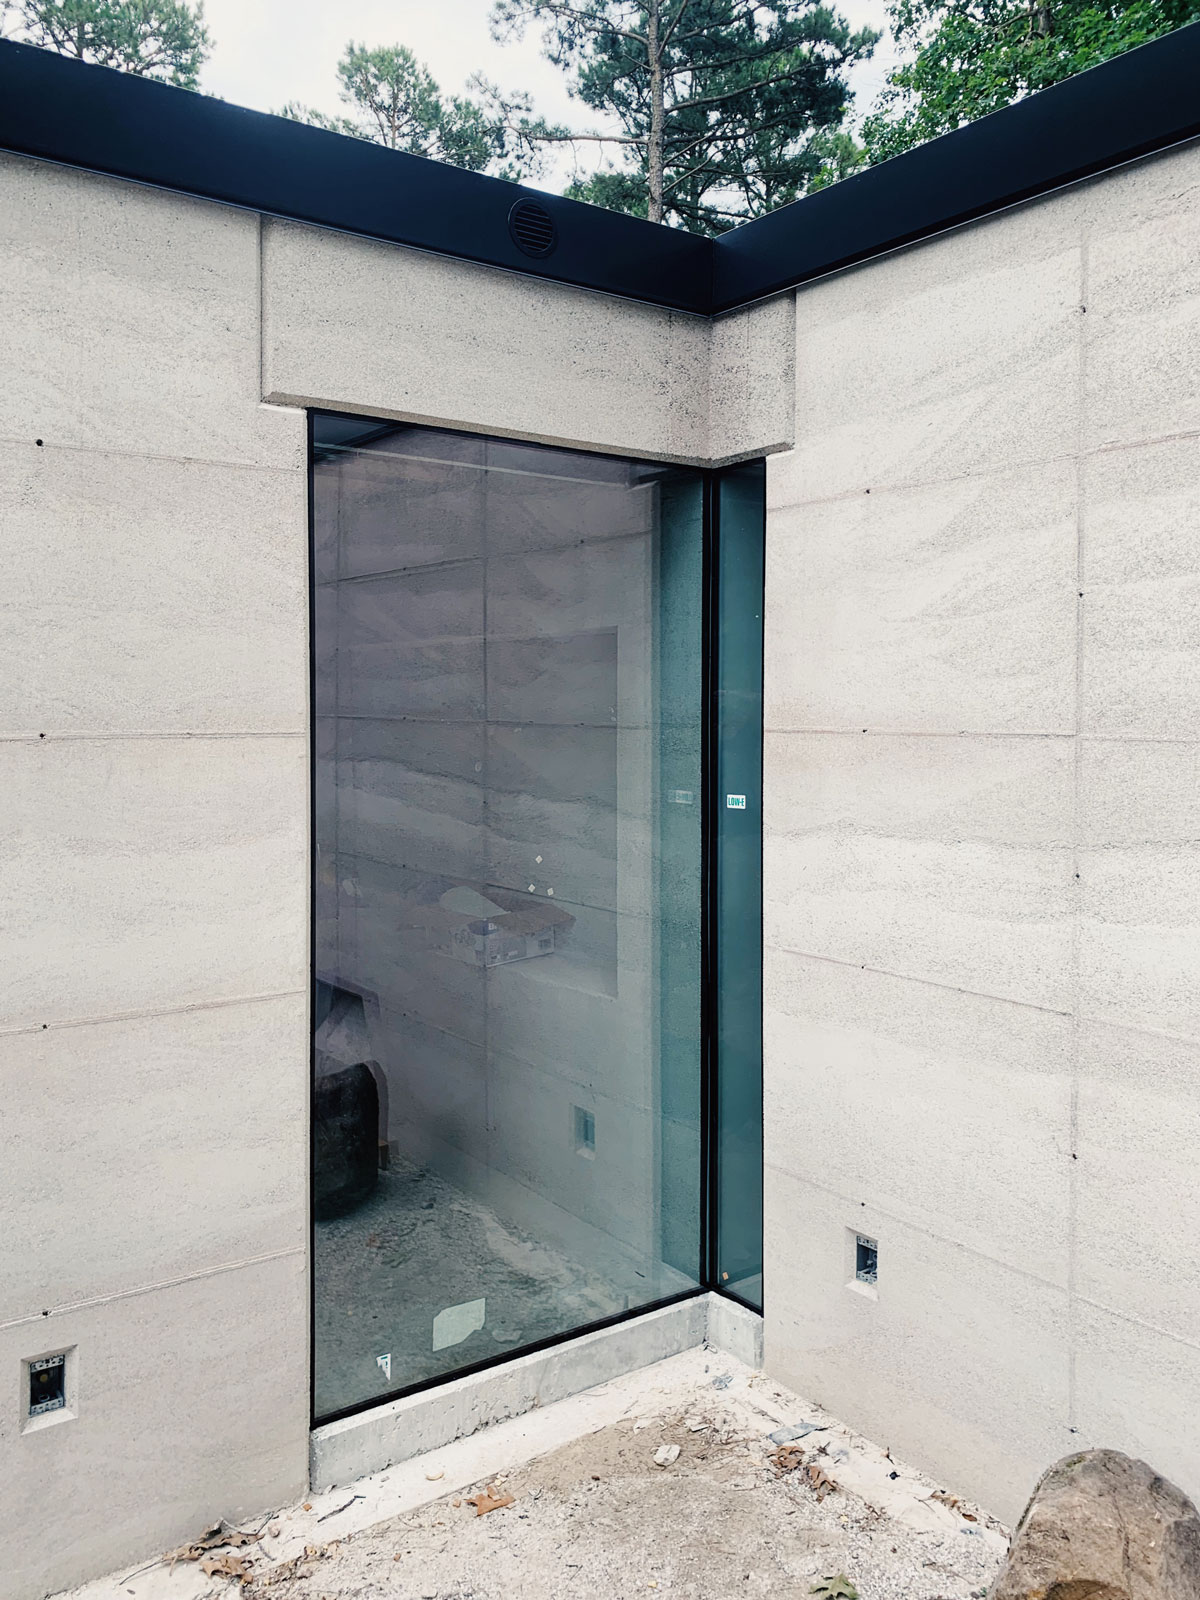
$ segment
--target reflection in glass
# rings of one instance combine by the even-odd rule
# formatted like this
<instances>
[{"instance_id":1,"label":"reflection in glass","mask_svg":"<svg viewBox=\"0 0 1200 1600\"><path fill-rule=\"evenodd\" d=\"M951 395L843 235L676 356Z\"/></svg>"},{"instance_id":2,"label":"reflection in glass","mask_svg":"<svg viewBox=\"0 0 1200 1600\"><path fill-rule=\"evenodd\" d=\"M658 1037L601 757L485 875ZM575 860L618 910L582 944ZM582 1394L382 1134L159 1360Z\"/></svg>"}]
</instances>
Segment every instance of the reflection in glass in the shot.
<instances>
[{"instance_id":1,"label":"reflection in glass","mask_svg":"<svg viewBox=\"0 0 1200 1600\"><path fill-rule=\"evenodd\" d=\"M314 1057L315 1409L319 1417L695 1287L699 1262L702 479L693 472L350 417L315 417L313 465L316 747L316 989Z\"/></svg>"}]
</instances>

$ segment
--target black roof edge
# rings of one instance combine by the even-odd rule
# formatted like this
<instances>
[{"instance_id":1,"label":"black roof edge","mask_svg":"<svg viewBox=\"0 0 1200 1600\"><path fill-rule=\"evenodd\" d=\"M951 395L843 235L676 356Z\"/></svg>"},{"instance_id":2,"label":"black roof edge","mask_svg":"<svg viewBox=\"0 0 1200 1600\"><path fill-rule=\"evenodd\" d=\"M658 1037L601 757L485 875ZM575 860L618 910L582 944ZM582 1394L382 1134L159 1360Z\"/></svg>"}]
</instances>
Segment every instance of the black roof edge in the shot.
<instances>
[{"instance_id":1,"label":"black roof edge","mask_svg":"<svg viewBox=\"0 0 1200 1600\"><path fill-rule=\"evenodd\" d=\"M0 41L0 148L253 210L705 315L711 299L712 243L705 238L317 128L14 41ZM508 231L509 212L520 198L535 199L554 218L558 242L550 255L531 257L520 250Z\"/></svg>"},{"instance_id":2,"label":"black roof edge","mask_svg":"<svg viewBox=\"0 0 1200 1600\"><path fill-rule=\"evenodd\" d=\"M712 313L724 312L1200 135L1200 25L1189 25L723 235L716 243Z\"/></svg>"},{"instance_id":3,"label":"black roof edge","mask_svg":"<svg viewBox=\"0 0 1200 1600\"><path fill-rule=\"evenodd\" d=\"M0 41L0 149L266 213L701 315L719 314L1200 135L1200 29L1197 22L712 240L343 136L13 41ZM551 254L533 257L521 252L508 229L509 212L522 197L536 200L552 216L558 238Z\"/></svg>"}]
</instances>

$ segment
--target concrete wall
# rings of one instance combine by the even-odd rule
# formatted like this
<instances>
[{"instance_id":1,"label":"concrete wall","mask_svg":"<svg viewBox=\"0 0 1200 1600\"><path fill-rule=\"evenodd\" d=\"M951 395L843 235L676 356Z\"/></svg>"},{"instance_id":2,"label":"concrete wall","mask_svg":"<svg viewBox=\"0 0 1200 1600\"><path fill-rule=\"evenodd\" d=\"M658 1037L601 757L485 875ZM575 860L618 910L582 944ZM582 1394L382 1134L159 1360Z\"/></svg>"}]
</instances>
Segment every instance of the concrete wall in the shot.
<instances>
[{"instance_id":1,"label":"concrete wall","mask_svg":"<svg viewBox=\"0 0 1200 1600\"><path fill-rule=\"evenodd\" d=\"M760 367L790 345L790 306L738 317L719 325L288 224L21 158L0 157L0 526L6 579L0 591L0 790L5 796L0 975L0 1086L6 1153L0 1168L0 1562L5 1600L26 1600L117 1564L149 1558L220 1517L240 1518L290 1498L305 1482L308 1420L307 1195L308 772L307 509L304 405L312 403L665 459L708 460L716 430L741 454L787 440L792 390L762 383ZM23 1361L69 1349L71 1414L29 1428L22 1410ZM751 395L770 397L756 427Z\"/></svg>"},{"instance_id":2,"label":"concrete wall","mask_svg":"<svg viewBox=\"0 0 1200 1600\"><path fill-rule=\"evenodd\" d=\"M317 405L604 451L700 464L752 455L791 443L793 387L778 380L791 343L792 301L784 297L715 322L278 220L263 224L263 398L283 405Z\"/></svg>"},{"instance_id":3,"label":"concrete wall","mask_svg":"<svg viewBox=\"0 0 1200 1600\"><path fill-rule=\"evenodd\" d=\"M0 791L5 797L0 979L0 1085L5 1150L0 1169L0 1568L5 1596L39 1595L122 1561L155 1554L217 1516L242 1517L304 1483L306 1422L306 678L305 437L303 416L259 403L257 219L8 157L0 161L0 319L5 331L0 407L0 534L5 575L0 633ZM29 1428L22 1410L23 1360L70 1349L74 1411Z\"/></svg>"},{"instance_id":4,"label":"concrete wall","mask_svg":"<svg viewBox=\"0 0 1200 1600\"><path fill-rule=\"evenodd\" d=\"M1200 291L1200 151L1163 156L813 286L798 294L796 449L769 462L766 697L766 1351L770 1371L1004 1516L1015 1516L1040 1469L1070 1448L1095 1442L1134 1451L1200 1495L1198 1283L1200 1095L1200 630ZM855 1230L879 1240L878 1293L849 1286Z\"/></svg>"},{"instance_id":5,"label":"concrete wall","mask_svg":"<svg viewBox=\"0 0 1200 1600\"><path fill-rule=\"evenodd\" d=\"M6 1600L22 1600L286 1499L303 1484L307 1452L307 535L303 405L324 405L671 460L733 459L796 440L769 468L766 826L767 1361L774 1373L1008 1515L1043 1464L1080 1440L1133 1448L1200 1495L1200 1455L1188 1420L1200 1395L1192 1154L1199 1128L1196 524L1200 503L1200 298L1195 291L1200 157L1182 150L712 324L17 159L0 159L0 526L7 578L0 594L0 790L5 796L0 1045L6 1150L0 1177L0 1481L9 1486L0 1538ZM22 1361L71 1350L72 1416L29 1428L21 1410ZM880 1241L878 1294L846 1288L854 1230Z\"/></svg>"}]
</instances>

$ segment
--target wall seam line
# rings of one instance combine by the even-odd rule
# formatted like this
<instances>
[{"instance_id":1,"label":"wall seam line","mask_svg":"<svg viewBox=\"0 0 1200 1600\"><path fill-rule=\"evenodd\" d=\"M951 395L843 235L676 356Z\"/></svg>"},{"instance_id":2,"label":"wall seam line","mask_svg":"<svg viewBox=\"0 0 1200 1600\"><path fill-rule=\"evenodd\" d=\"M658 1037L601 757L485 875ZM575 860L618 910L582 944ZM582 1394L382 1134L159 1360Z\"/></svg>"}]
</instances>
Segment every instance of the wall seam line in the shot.
<instances>
[{"instance_id":1,"label":"wall seam line","mask_svg":"<svg viewBox=\"0 0 1200 1600\"><path fill-rule=\"evenodd\" d=\"M864 1201L861 1197L819 1182L807 1175L798 1174L769 1159L763 1162L767 1169L791 1181L801 1183L846 1205L858 1208L868 1208L876 1215L943 1246L989 1264L1022 1279L1065 1295L1067 1291L1065 1284L1012 1263L959 1240L940 1233L887 1208L874 1200Z\"/></svg>"},{"instance_id":2,"label":"wall seam line","mask_svg":"<svg viewBox=\"0 0 1200 1600\"><path fill-rule=\"evenodd\" d=\"M307 740L307 730L303 728L295 730L218 730L206 731L168 730L160 732L122 731L53 731L34 733L0 733L0 743L46 744L64 742L144 742L149 741L198 742L224 740Z\"/></svg>"},{"instance_id":3,"label":"wall seam line","mask_svg":"<svg viewBox=\"0 0 1200 1600\"><path fill-rule=\"evenodd\" d=\"M764 733L771 736L849 737L859 739L864 736L880 738L927 739L942 738L956 740L967 738L981 740L1070 740L1074 738L1073 730L977 730L968 728L948 730L929 730L917 728L861 727L831 727L813 726L764 727Z\"/></svg>"},{"instance_id":4,"label":"wall seam line","mask_svg":"<svg viewBox=\"0 0 1200 1600\"><path fill-rule=\"evenodd\" d=\"M1079 1305L1089 1307L1115 1319L1141 1328L1190 1350L1200 1351L1200 1340L1192 1339L1183 1334L1166 1328L1158 1323L1129 1311L1120 1309L1082 1294L1075 1296Z\"/></svg>"},{"instance_id":5,"label":"wall seam line","mask_svg":"<svg viewBox=\"0 0 1200 1600\"><path fill-rule=\"evenodd\" d=\"M47 457L56 452L133 461L143 461L221 469L227 471L261 472L285 476L300 476L305 472L302 461L292 465L277 465L253 461L240 461L219 457L193 456L167 452L135 451L115 447L55 442L39 448L31 445L27 439L0 433L0 445L28 449L41 457ZM279 409L297 409L280 405Z\"/></svg>"},{"instance_id":6,"label":"wall seam line","mask_svg":"<svg viewBox=\"0 0 1200 1600\"><path fill-rule=\"evenodd\" d=\"M57 1020L45 1023L25 1023L0 1027L0 1038L59 1031L72 1028L98 1026L152 1018L182 1015L204 1011L224 1009L246 1005L267 1003L277 1000L306 995L308 989L300 987L278 991L268 991L163 1007L139 1009L116 1013L109 1013Z\"/></svg>"},{"instance_id":7,"label":"wall seam line","mask_svg":"<svg viewBox=\"0 0 1200 1600\"><path fill-rule=\"evenodd\" d=\"M1039 1003L972 989L935 979L807 951L779 943L767 942L766 949L851 970L861 971L961 994L984 1000L1018 1007L1041 1013L1067 1018L1073 1015L1071 1007L1057 1008Z\"/></svg>"},{"instance_id":8,"label":"wall seam line","mask_svg":"<svg viewBox=\"0 0 1200 1600\"><path fill-rule=\"evenodd\" d=\"M1073 1007L1058 1008L1042 1005L1035 1002L952 984L933 978L844 959L774 942L765 947L772 952L845 968L862 971L904 982L946 990L975 998L1068 1019L1077 1015ZM1078 1014L1081 1029L1086 1025L1187 1045L1200 1044L1200 1036L1167 1029L1150 1027L1139 1022L1104 1017L1087 1011L1080 1004Z\"/></svg>"},{"instance_id":9,"label":"wall seam line","mask_svg":"<svg viewBox=\"0 0 1200 1600\"><path fill-rule=\"evenodd\" d=\"M257 1265L294 1256L307 1256L306 1246L299 1245L244 1258L105 1295L94 1296L9 1320L0 1323L0 1331L8 1331L18 1327L39 1323L56 1317L93 1309L119 1301L141 1296L226 1274Z\"/></svg>"},{"instance_id":10,"label":"wall seam line","mask_svg":"<svg viewBox=\"0 0 1200 1600\"><path fill-rule=\"evenodd\" d=\"M791 499L768 505L768 514L857 502L868 492L877 497L920 493L957 484L967 484L1059 464L1066 466L1088 458L1144 449L1200 438L1200 428L1157 434L1131 439L1107 440L1091 446L1084 445L1081 439L1075 448L1040 456L1018 456L961 473L893 482L863 481L833 493L796 500ZM799 446L793 445L789 448L793 453Z\"/></svg>"},{"instance_id":11,"label":"wall seam line","mask_svg":"<svg viewBox=\"0 0 1200 1600\"><path fill-rule=\"evenodd\" d=\"M1084 491L1087 324L1089 234L1086 224L1081 231L1076 391L1075 520L1075 574L1076 582L1073 698L1074 736L1072 747L1072 897L1071 960L1072 1017L1071 1084L1068 1165L1067 1268L1067 1428L1073 1434L1078 1431L1077 1344L1078 1266L1078 1151L1082 1024L1081 1011L1081 922L1080 823L1082 796L1082 731L1085 582L1084 519Z\"/></svg>"}]
</instances>

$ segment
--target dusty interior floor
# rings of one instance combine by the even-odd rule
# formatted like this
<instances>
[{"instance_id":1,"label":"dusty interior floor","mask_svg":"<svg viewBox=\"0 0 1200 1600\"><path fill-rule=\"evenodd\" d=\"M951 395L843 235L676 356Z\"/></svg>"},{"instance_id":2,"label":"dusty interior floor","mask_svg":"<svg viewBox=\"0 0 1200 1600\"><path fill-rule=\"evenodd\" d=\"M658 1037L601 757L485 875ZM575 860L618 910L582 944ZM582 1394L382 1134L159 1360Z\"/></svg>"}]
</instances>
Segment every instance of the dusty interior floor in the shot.
<instances>
[{"instance_id":1,"label":"dusty interior floor","mask_svg":"<svg viewBox=\"0 0 1200 1600\"><path fill-rule=\"evenodd\" d=\"M653 1594L703 1600L806 1597L823 1576L845 1575L862 1600L963 1600L984 1594L1006 1550L1005 1529L805 1402L714 1350L696 1350L313 1499L254 1524L260 1540L232 1550L214 1546L206 1558L226 1561L233 1576L203 1575L199 1562L157 1563L74 1592L78 1600L228 1600L234 1593L276 1600L537 1600L561 1596L603 1600ZM505 1503L481 1516L470 1500L488 1490Z\"/></svg>"},{"instance_id":2,"label":"dusty interior floor","mask_svg":"<svg viewBox=\"0 0 1200 1600\"><path fill-rule=\"evenodd\" d=\"M611 1249L602 1271L594 1262L578 1261L504 1222L490 1208L430 1170L397 1156L370 1198L345 1217L316 1224L314 1239L315 1305L315 1409L319 1417L545 1338L580 1328L688 1285L682 1275L665 1284L646 1262L624 1261ZM482 1325L450 1346L434 1349L435 1317L448 1308L483 1300ZM380 1356L390 1356L387 1372L377 1363Z\"/></svg>"}]
</instances>

